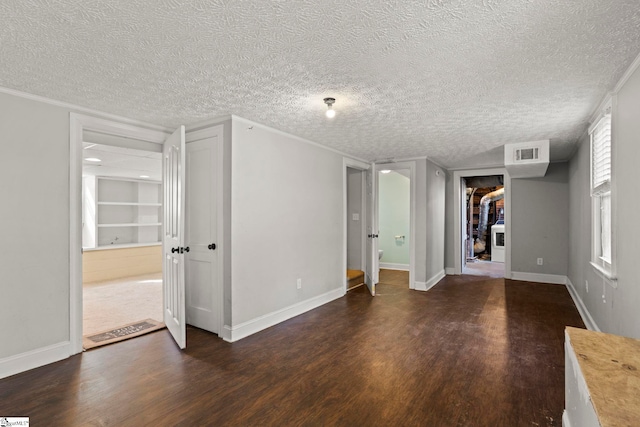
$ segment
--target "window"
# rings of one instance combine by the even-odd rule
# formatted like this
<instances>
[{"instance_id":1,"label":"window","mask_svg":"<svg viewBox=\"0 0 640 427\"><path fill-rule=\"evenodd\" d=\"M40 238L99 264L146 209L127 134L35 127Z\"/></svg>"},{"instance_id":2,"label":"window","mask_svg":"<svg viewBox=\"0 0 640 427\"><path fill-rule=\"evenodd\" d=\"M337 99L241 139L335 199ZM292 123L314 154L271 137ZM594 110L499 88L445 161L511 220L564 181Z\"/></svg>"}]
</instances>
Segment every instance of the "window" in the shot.
<instances>
[{"instance_id":1,"label":"window","mask_svg":"<svg viewBox=\"0 0 640 427\"><path fill-rule=\"evenodd\" d=\"M590 130L591 142L591 186L593 235L592 236L592 265L609 279L614 279L612 245L612 204L611 181L612 174L611 157L612 139L610 106L605 113Z\"/></svg>"}]
</instances>

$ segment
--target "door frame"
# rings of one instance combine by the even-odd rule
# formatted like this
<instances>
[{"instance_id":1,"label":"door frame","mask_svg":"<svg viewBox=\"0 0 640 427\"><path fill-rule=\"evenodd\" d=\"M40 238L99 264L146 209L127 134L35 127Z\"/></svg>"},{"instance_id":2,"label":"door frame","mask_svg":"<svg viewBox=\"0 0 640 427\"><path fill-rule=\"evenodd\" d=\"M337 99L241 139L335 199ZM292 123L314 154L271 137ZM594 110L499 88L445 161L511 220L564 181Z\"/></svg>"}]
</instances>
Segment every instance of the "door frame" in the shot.
<instances>
[{"instance_id":1,"label":"door frame","mask_svg":"<svg viewBox=\"0 0 640 427\"><path fill-rule=\"evenodd\" d=\"M454 226L454 275L461 275L463 262L462 257L466 257L466 253L462 249L461 236L462 238L462 228L466 226L462 221L461 208L462 210L462 198L464 195L461 190L461 179L470 177L485 176L502 175L504 179L505 199L504 215L505 227L505 264L504 279L511 279L511 207L511 178L505 168L490 168L488 169L480 169L458 170L454 171L453 178Z\"/></svg>"},{"instance_id":2,"label":"door frame","mask_svg":"<svg viewBox=\"0 0 640 427\"><path fill-rule=\"evenodd\" d=\"M344 157L343 160L343 273L343 292L346 293L348 285L348 280L346 275L347 269L347 247L348 235L347 231L348 219L349 214L347 208L348 194L347 196L348 186L348 168L354 169L363 172L362 187L361 212L360 216L361 220L361 248L361 264L363 269L366 269L366 256L368 256L366 249L366 211L367 207L366 198L366 186L364 172L368 170L371 166L370 164L350 158Z\"/></svg>"},{"instance_id":3,"label":"door frame","mask_svg":"<svg viewBox=\"0 0 640 427\"><path fill-rule=\"evenodd\" d=\"M83 352L82 341L83 300L82 261L82 152L83 134L85 130L98 132L120 137L133 139L148 143L158 144L159 149L170 133L163 128L143 123L131 124L70 112L70 144L69 183L70 187L69 260L69 310L70 314L69 327L70 355L77 354Z\"/></svg>"},{"instance_id":4,"label":"door frame","mask_svg":"<svg viewBox=\"0 0 640 427\"><path fill-rule=\"evenodd\" d=\"M410 243L409 252L410 258L409 263L409 289L415 289L415 275L416 253L416 161L401 161L403 162L385 163L376 163L375 179L377 184L375 189L378 193L376 196L376 227L379 231L379 217L378 213L379 209L380 199L379 195L380 187L378 182L380 170L410 170L410 204L409 208L410 216Z\"/></svg>"}]
</instances>

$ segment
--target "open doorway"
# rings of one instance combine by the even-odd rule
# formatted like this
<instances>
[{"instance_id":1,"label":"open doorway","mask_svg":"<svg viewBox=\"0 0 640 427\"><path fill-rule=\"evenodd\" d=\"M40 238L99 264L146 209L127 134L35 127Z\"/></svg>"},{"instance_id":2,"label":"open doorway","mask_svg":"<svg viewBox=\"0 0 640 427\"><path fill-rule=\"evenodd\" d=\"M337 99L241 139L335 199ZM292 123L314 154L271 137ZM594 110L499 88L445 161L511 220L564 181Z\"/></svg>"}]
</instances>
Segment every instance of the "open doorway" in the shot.
<instances>
[{"instance_id":1,"label":"open doorway","mask_svg":"<svg viewBox=\"0 0 640 427\"><path fill-rule=\"evenodd\" d=\"M346 250L347 276L347 292L365 285L365 275L366 261L365 256L366 246L364 237L365 233L365 173L363 170L350 167L346 167L346 204L347 216L346 220L347 228L346 232L347 240Z\"/></svg>"},{"instance_id":2,"label":"open doorway","mask_svg":"<svg viewBox=\"0 0 640 427\"><path fill-rule=\"evenodd\" d=\"M83 348L87 349L143 334L163 327L162 238L161 230L162 218L162 153L91 142L93 134L84 132L82 148L82 284L83 313L82 326Z\"/></svg>"},{"instance_id":3,"label":"open doorway","mask_svg":"<svg viewBox=\"0 0 640 427\"><path fill-rule=\"evenodd\" d=\"M411 173L411 169L386 169L382 166L378 173L378 222L379 226L378 239L378 255L380 271L379 282L385 284L390 284L408 287L410 282L409 278L411 267Z\"/></svg>"},{"instance_id":4,"label":"open doorway","mask_svg":"<svg viewBox=\"0 0 640 427\"><path fill-rule=\"evenodd\" d=\"M486 276L499 278L504 277L505 247L505 199L504 179L503 175L491 175L489 176L475 176L462 178L465 188L465 204L464 208L467 214L462 217L467 221L462 225L466 230L466 239L464 247L466 261L463 265L462 274Z\"/></svg>"}]
</instances>

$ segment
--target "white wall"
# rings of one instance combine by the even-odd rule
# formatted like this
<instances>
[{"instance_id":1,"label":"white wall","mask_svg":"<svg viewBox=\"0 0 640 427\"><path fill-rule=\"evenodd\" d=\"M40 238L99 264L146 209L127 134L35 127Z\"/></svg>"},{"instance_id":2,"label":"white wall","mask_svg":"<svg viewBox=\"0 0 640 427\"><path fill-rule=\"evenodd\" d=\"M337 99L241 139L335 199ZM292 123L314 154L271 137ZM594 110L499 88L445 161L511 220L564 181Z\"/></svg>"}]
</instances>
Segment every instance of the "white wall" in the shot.
<instances>
[{"instance_id":1,"label":"white wall","mask_svg":"<svg viewBox=\"0 0 640 427\"><path fill-rule=\"evenodd\" d=\"M579 148L570 163L570 211L571 221L570 226L569 277L579 297L597 325L602 331L636 338L640 338L640 284L637 261L640 245L640 230L638 226L640 215L640 201L637 190L638 174L638 161L640 154L640 69L636 69L619 90L612 111L612 138L613 172L615 182L614 221L617 225L615 244L617 251L617 288L608 285L590 265L591 225L591 207L589 177L589 138L586 134L581 138ZM590 284L587 292L585 281Z\"/></svg>"},{"instance_id":2,"label":"white wall","mask_svg":"<svg viewBox=\"0 0 640 427\"><path fill-rule=\"evenodd\" d=\"M0 259L0 359L68 341L69 331L69 110L35 101L0 93L0 125L3 151L0 157L0 201L0 223L4 225L2 241L5 249Z\"/></svg>"},{"instance_id":3,"label":"white wall","mask_svg":"<svg viewBox=\"0 0 640 427\"><path fill-rule=\"evenodd\" d=\"M235 117L232 126L231 236L233 252L232 263L232 328L247 322L335 290L342 290L345 278L343 244L343 155L305 142L300 139ZM296 281L299 277L302 281L302 289L296 289Z\"/></svg>"}]
</instances>

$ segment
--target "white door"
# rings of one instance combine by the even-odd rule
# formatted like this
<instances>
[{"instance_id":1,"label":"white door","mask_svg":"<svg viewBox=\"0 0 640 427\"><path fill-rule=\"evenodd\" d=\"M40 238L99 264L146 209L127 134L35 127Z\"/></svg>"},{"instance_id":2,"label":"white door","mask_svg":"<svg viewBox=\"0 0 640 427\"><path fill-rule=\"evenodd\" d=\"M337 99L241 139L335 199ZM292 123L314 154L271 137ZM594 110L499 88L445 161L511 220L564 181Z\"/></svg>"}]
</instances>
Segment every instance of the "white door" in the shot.
<instances>
[{"instance_id":1,"label":"white door","mask_svg":"<svg viewBox=\"0 0 640 427\"><path fill-rule=\"evenodd\" d=\"M164 142L163 155L163 177L164 189L163 204L164 208L163 227L163 258L164 322L178 345L183 350L186 346L185 295L185 272L184 253L190 249L184 245L185 213L184 185L185 179L185 126L181 126Z\"/></svg>"},{"instance_id":2,"label":"white door","mask_svg":"<svg viewBox=\"0 0 640 427\"><path fill-rule=\"evenodd\" d=\"M219 159L218 150L222 135L222 126L212 128L187 134L186 154L187 176L186 183L187 209L186 240L190 250L186 257L186 320L188 324L220 335L221 294L219 289L218 270L219 257L218 226Z\"/></svg>"},{"instance_id":3,"label":"white door","mask_svg":"<svg viewBox=\"0 0 640 427\"><path fill-rule=\"evenodd\" d=\"M366 171L366 186L367 190L366 195L367 202L366 223L367 238L366 251L366 256L365 281L372 296L375 296L375 286L378 282L379 278L378 255L378 234L377 209L377 180L375 164L372 164L370 168Z\"/></svg>"}]
</instances>

